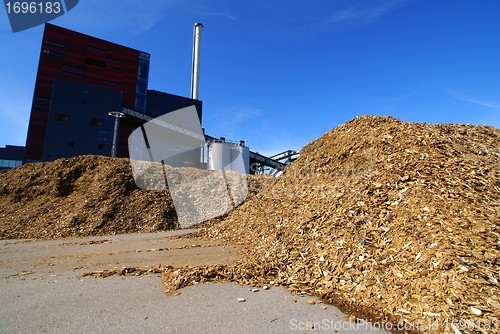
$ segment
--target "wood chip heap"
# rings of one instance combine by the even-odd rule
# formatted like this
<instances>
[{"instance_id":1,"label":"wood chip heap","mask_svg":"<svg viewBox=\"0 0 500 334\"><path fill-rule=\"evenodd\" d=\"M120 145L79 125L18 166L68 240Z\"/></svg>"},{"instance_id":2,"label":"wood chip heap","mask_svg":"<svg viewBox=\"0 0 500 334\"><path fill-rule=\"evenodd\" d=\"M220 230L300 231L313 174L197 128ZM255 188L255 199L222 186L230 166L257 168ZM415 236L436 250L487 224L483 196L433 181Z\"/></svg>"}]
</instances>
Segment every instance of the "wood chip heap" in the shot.
<instances>
[{"instance_id":1,"label":"wood chip heap","mask_svg":"<svg viewBox=\"0 0 500 334\"><path fill-rule=\"evenodd\" d=\"M30 163L8 170L0 171L0 239L13 238L37 238L48 239L61 237L106 235L139 232L143 233L176 229L179 225L173 201L169 191L142 190L137 187L133 178L129 159L89 155L41 163ZM252 175L247 175L248 198L255 195L271 181L272 176L267 177ZM193 168L174 168L166 166L171 175L177 173L185 177L199 177L200 171Z\"/></svg>"},{"instance_id":2,"label":"wood chip heap","mask_svg":"<svg viewBox=\"0 0 500 334\"><path fill-rule=\"evenodd\" d=\"M239 262L234 265L167 270L163 275L165 290L169 292L187 285L214 280L260 285L281 284L298 293L302 291L319 296L322 300L349 308L376 319L384 318L409 324L421 324L417 331L441 332L489 332L500 326L499 254L500 238L500 130L489 126L407 123L390 117L362 116L335 128L303 148L299 159L287 167L282 175L263 191L241 206L220 223L198 232L197 236L244 244Z\"/></svg>"}]
</instances>

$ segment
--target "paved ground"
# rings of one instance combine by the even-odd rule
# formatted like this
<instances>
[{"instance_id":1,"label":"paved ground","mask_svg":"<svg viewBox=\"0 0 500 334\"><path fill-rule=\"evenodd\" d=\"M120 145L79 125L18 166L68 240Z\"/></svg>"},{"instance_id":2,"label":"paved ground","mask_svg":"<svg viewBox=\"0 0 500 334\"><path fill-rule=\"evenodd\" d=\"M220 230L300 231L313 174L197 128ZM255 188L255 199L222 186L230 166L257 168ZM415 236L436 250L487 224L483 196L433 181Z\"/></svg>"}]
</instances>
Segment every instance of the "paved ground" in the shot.
<instances>
[{"instance_id":1,"label":"paved ground","mask_svg":"<svg viewBox=\"0 0 500 334\"><path fill-rule=\"evenodd\" d=\"M342 319L346 316L332 306L322 309L323 304L308 305L307 300L316 298L292 296L287 290L277 287L252 293L248 287L232 284L208 284L192 286L181 290L178 296L167 296L163 293L158 275L136 277L78 278L83 272L123 266L163 266L202 265L232 261L235 257L237 248L233 246L208 247L206 242L171 239L171 235L182 232L173 232L149 234L134 234L121 236L62 239L54 241L36 241L4 240L0 242L0 333L34 333L38 332L61 333L200 333L280 333L313 331L339 333L384 333L380 331L365 331L367 325L362 323L353 324ZM246 302L238 302L237 298L245 298Z\"/></svg>"}]
</instances>

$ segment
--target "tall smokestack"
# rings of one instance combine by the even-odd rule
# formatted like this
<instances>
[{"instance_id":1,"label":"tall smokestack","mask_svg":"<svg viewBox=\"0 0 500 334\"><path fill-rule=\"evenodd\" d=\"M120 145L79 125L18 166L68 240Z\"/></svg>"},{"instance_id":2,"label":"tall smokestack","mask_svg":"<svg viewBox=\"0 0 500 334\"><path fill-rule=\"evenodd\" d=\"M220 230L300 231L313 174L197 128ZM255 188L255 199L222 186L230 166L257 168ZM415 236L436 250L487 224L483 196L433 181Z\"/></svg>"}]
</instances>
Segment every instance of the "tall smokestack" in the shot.
<instances>
[{"instance_id":1,"label":"tall smokestack","mask_svg":"<svg viewBox=\"0 0 500 334\"><path fill-rule=\"evenodd\" d=\"M192 72L191 91L191 99L199 100L199 90L200 68L200 57L201 37L201 33L203 29L203 25L200 23L195 23L194 28L193 52Z\"/></svg>"}]
</instances>

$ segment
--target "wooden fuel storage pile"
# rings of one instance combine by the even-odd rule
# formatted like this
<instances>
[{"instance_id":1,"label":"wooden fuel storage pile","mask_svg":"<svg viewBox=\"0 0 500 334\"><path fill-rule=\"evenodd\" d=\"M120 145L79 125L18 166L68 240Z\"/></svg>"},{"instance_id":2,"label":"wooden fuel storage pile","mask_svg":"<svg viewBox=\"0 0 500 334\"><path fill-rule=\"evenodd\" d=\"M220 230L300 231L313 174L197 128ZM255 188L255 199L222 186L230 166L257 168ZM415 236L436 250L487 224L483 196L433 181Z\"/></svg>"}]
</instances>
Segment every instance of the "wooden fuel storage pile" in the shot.
<instances>
[{"instance_id":1,"label":"wooden fuel storage pile","mask_svg":"<svg viewBox=\"0 0 500 334\"><path fill-rule=\"evenodd\" d=\"M163 272L164 291L171 292L186 285L210 281L230 281L260 285L281 284L298 293L303 291L369 318L422 324L419 330L427 330L429 324L441 324L437 332L491 332L500 316L499 262L500 230L500 130L493 127L455 124L408 123L389 117L363 116L337 127L304 147L298 160L287 167L284 173L254 198L246 202L221 222L199 232L197 236L239 243L243 245L239 262L233 265L174 269ZM455 329L450 326L455 319Z\"/></svg>"},{"instance_id":2,"label":"wooden fuel storage pile","mask_svg":"<svg viewBox=\"0 0 500 334\"><path fill-rule=\"evenodd\" d=\"M138 189L134 181L129 159L88 155L48 162L26 164L10 170L0 171L0 239L17 238L34 238L49 239L61 237L106 235L139 232L143 233L175 229L179 227L178 220L171 194L168 190L159 191ZM248 198L252 197L264 187L272 177L247 175ZM172 176L178 174L185 178L199 178L201 173L212 173L208 171L202 171L192 168L174 168L166 166Z\"/></svg>"}]
</instances>

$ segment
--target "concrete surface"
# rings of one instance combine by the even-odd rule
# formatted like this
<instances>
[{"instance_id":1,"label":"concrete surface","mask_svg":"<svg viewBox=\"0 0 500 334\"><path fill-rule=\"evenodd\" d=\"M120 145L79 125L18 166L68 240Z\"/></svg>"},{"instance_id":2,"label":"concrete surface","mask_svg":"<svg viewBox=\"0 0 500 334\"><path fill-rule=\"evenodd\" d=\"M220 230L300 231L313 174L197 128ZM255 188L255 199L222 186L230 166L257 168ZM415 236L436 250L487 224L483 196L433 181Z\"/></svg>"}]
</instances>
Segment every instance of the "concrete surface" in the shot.
<instances>
[{"instance_id":1,"label":"concrete surface","mask_svg":"<svg viewBox=\"0 0 500 334\"><path fill-rule=\"evenodd\" d=\"M248 287L232 284L213 283L193 286L180 290L180 295L168 296L163 293L159 275L97 278L90 277L78 278L85 271L104 269L119 265L169 265L179 266L186 262L197 265L230 261L234 258L236 246L178 248L194 244L193 240L169 239L172 234L184 233L178 231L150 234L136 234L104 237L63 239L47 241L0 240L0 333L235 333L291 333L300 332L363 333L388 333L383 331L365 330L369 325L362 323L350 323L338 309L328 304L325 310L320 309L323 304L308 305L306 300L317 300L311 297L298 297L279 287L251 292ZM168 251L156 251L162 247L171 247ZM238 298L245 298L246 302L238 302Z\"/></svg>"}]
</instances>

